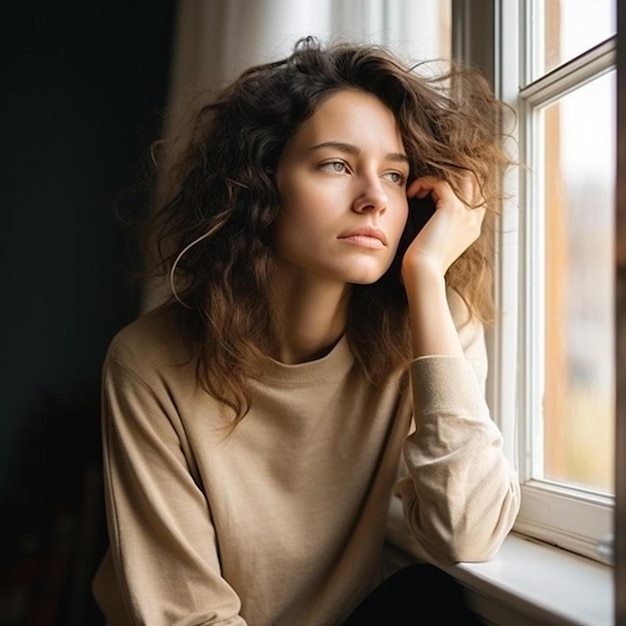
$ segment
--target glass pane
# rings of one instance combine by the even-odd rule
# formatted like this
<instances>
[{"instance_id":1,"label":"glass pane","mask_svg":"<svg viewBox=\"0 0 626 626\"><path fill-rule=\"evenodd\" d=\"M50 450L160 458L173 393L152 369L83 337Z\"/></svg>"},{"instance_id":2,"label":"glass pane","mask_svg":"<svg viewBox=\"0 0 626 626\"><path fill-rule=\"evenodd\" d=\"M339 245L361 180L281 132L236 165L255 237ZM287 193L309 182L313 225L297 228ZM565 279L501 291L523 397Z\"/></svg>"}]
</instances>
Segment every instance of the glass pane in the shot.
<instances>
[{"instance_id":1,"label":"glass pane","mask_svg":"<svg viewBox=\"0 0 626 626\"><path fill-rule=\"evenodd\" d=\"M587 0L535 0L532 28L532 40L535 46L533 78L534 79L568 61L612 36L616 34L616 0L596 0L592 3Z\"/></svg>"},{"instance_id":2,"label":"glass pane","mask_svg":"<svg viewBox=\"0 0 626 626\"><path fill-rule=\"evenodd\" d=\"M614 249L615 91L615 71L600 77L565 96L544 110L543 123L545 146L545 339L544 441L544 478L607 492L613 491L614 412Z\"/></svg>"}]
</instances>

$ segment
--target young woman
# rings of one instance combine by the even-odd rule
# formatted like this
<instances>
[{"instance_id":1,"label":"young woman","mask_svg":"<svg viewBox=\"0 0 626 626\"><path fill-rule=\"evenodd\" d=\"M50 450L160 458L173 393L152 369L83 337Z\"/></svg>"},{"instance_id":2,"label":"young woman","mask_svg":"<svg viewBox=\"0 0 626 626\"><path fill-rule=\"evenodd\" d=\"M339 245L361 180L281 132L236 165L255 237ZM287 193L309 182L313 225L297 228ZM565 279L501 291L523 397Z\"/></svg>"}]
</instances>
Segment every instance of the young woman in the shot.
<instances>
[{"instance_id":1,"label":"young woman","mask_svg":"<svg viewBox=\"0 0 626 626\"><path fill-rule=\"evenodd\" d=\"M173 298L121 331L111 343L103 373L103 434L106 501L110 548L93 582L96 596L110 624L269 626L337 626L369 612L367 596L381 583L381 562L389 502L394 493L402 499L408 527L431 561L445 563L491 559L512 525L520 503L516 476L502 452L500 435L483 400L487 363L482 325L490 319L489 246L501 172L508 164L499 140L500 107L481 78L463 70L440 78L421 76L378 47L342 44L325 48L306 38L285 61L252 68L199 112L187 150L161 179L156 225L164 269L169 273ZM432 595L430 584L438 575L418 575L378 605L392 610L403 597L412 611L405 623L416 623Z\"/></svg>"}]
</instances>

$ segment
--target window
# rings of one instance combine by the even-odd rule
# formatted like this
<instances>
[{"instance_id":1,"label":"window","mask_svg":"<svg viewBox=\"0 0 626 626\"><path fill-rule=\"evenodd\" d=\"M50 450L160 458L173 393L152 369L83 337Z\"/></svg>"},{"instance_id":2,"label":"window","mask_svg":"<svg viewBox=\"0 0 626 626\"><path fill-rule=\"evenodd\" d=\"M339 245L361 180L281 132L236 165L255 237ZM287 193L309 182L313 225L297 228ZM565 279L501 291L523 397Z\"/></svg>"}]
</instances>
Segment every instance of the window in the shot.
<instances>
[{"instance_id":1,"label":"window","mask_svg":"<svg viewBox=\"0 0 626 626\"><path fill-rule=\"evenodd\" d=\"M583 0L510 0L495 3L494 24L496 37L495 80L497 90L518 112L518 134L511 148L524 166L506 181L515 201L505 208L500 236L497 296L503 308L503 320L493 338L491 402L499 407L493 413L505 416L501 425L520 472L522 504L516 530L598 560L606 559L605 547L612 530L615 487L613 481L615 434L614 295L614 198L616 163L616 89L615 0L588 3Z\"/></svg>"}]
</instances>

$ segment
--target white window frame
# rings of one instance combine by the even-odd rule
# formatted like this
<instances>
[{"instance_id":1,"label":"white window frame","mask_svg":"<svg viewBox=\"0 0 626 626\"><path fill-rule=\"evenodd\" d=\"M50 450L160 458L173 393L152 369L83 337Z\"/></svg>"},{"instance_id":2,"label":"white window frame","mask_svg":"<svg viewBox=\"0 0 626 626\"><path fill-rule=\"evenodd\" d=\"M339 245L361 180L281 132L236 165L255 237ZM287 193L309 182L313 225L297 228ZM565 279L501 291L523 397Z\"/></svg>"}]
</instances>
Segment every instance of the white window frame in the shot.
<instances>
[{"instance_id":1,"label":"white window frame","mask_svg":"<svg viewBox=\"0 0 626 626\"><path fill-rule=\"evenodd\" d=\"M488 387L488 401L504 436L507 454L518 468L522 494L522 505L514 531L607 563L606 541L613 529L614 498L596 495L531 479L531 438L543 436L534 425L533 408L539 406L538 395L541 391L537 369L543 364L540 336L530 337L526 332L538 319L537 298L524 298L524 283L535 275L533 264L541 262L543 233L537 221L537 212L532 210L540 193L541 178L529 176L523 167L508 174L505 184L507 194L513 199L504 207L497 249L495 295L501 317L489 337L490 377ZM512 106L518 113L518 122L511 143L512 154L523 163L536 162L536 138L531 131L536 106L572 89L575 85L616 65L615 39L597 48L589 55L568 64L526 87L530 59L528 48L522 44L527 38L525 12L530 11L530 0L455 0L453 4L454 52L460 60L480 67L493 82L496 95ZM535 293L542 293L541 285L536 285Z\"/></svg>"},{"instance_id":2,"label":"white window frame","mask_svg":"<svg viewBox=\"0 0 626 626\"><path fill-rule=\"evenodd\" d=\"M555 544L591 558L605 559L605 540L612 533L614 497L596 495L581 489L563 487L544 481L532 479L534 467L541 467L542 460L527 452L537 447L530 444L543 436L543 429L536 418L543 394L543 350L541 313L544 303L541 297L530 298L528 293L541 294L545 292L542 276L544 241L544 230L536 208L544 195L542 176L532 176L524 169L521 174L525 210L521 212L520 227L520 262L519 267L520 285L519 322L520 330L519 362L522 367L518 381L518 431L520 451L520 479L522 487L522 506L515 529L519 531ZM519 90L520 157L522 162L536 164L535 171L544 172L539 156L538 135L540 127L540 115L537 110L576 88L614 68L616 61L616 41L612 39ZM522 10L528 10L527 2L521 0ZM521 68L522 72L529 72L527 66Z\"/></svg>"},{"instance_id":3,"label":"white window frame","mask_svg":"<svg viewBox=\"0 0 626 626\"><path fill-rule=\"evenodd\" d=\"M504 435L507 453L518 468L522 494L522 504L514 531L599 561L607 562L606 541L613 529L614 499L531 479L533 460L528 438L540 436L532 417L541 390L541 335L526 333L525 328L537 328L539 301L526 297L530 289L529 281L541 276L533 265L541 262L543 232L533 208L540 193L541 177L532 178L523 167L507 175L505 189L513 200L504 207L497 249L495 295L502 318L489 336L490 377L488 388L488 401ZM536 106L545 104L583 82L615 65L616 48L614 39L525 87L530 68L524 28L531 0L455 0L453 6L454 52L461 60L480 67L493 82L496 95L512 106L518 113L516 133L511 142L512 154L523 163L536 162ZM534 284L534 293L543 293L541 284Z\"/></svg>"}]
</instances>

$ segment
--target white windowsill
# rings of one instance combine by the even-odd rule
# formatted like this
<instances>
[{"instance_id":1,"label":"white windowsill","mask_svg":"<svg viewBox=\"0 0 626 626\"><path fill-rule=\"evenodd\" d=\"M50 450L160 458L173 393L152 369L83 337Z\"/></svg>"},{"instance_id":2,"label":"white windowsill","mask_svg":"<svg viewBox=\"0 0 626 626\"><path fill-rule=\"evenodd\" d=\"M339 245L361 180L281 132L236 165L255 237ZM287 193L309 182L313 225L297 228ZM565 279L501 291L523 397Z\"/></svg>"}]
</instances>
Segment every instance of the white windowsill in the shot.
<instances>
[{"instance_id":1,"label":"white windowsill","mask_svg":"<svg viewBox=\"0 0 626 626\"><path fill-rule=\"evenodd\" d=\"M470 602L475 609L488 623L508 626L541 625L586 626L614 626L614 610L612 569L605 565L548 545L533 541L512 533L505 541L495 558L485 563L463 563L443 568L468 588ZM391 558L399 565L406 564L420 554L417 544L408 533L402 514L401 504L398 498L392 498L387 538L394 550Z\"/></svg>"}]
</instances>

